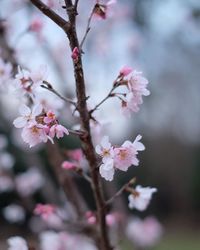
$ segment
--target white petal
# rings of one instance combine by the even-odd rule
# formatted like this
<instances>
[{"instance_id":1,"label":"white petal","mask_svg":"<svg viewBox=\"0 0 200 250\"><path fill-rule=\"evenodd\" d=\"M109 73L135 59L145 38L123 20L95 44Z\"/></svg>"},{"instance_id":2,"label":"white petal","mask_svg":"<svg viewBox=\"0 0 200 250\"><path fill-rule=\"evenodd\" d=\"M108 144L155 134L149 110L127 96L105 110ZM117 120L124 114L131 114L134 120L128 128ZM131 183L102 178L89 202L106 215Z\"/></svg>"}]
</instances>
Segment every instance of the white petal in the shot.
<instances>
[{"instance_id":1,"label":"white petal","mask_svg":"<svg viewBox=\"0 0 200 250\"><path fill-rule=\"evenodd\" d=\"M29 116L31 114L31 110L27 105L23 104L19 107L19 111L22 116Z\"/></svg>"},{"instance_id":2,"label":"white petal","mask_svg":"<svg viewBox=\"0 0 200 250\"><path fill-rule=\"evenodd\" d=\"M106 180L108 181L112 181L114 176L114 169L113 167L109 168L108 167L106 164L102 164L99 169L99 172L102 177Z\"/></svg>"},{"instance_id":3,"label":"white petal","mask_svg":"<svg viewBox=\"0 0 200 250\"><path fill-rule=\"evenodd\" d=\"M103 148L108 149L110 148L111 144L109 142L109 137L108 136L104 136L101 141L101 144Z\"/></svg>"},{"instance_id":4,"label":"white petal","mask_svg":"<svg viewBox=\"0 0 200 250\"><path fill-rule=\"evenodd\" d=\"M100 155L102 154L101 146L99 145L98 144L95 148L96 153Z\"/></svg>"},{"instance_id":5,"label":"white petal","mask_svg":"<svg viewBox=\"0 0 200 250\"><path fill-rule=\"evenodd\" d=\"M27 120L23 117L20 117L16 118L13 122L13 123L16 128L20 128L24 127L27 123Z\"/></svg>"},{"instance_id":6,"label":"white petal","mask_svg":"<svg viewBox=\"0 0 200 250\"><path fill-rule=\"evenodd\" d=\"M42 110L43 108L41 104L38 104L34 106L32 110L32 114L34 117L42 113Z\"/></svg>"}]
</instances>

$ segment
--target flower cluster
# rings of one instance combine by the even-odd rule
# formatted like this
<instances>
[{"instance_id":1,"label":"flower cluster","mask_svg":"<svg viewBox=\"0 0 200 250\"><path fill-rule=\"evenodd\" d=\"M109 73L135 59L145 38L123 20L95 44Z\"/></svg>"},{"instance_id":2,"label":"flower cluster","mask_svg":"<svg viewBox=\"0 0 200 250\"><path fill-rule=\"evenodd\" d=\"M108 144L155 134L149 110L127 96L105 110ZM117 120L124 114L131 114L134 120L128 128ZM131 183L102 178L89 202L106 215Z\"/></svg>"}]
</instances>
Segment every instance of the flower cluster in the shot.
<instances>
[{"instance_id":1,"label":"flower cluster","mask_svg":"<svg viewBox=\"0 0 200 250\"><path fill-rule=\"evenodd\" d=\"M24 141L24 142L28 143L30 147L32 147L42 142L46 142L45 143L49 140L53 143L53 141L54 137L61 138L65 135L64 134L68 135L69 133L67 129L63 126L59 124L55 114L53 111L43 112L43 110L42 105L38 104L37 104L31 109L25 105L21 106L19 111L21 115L21 116L15 119L13 123L17 128L23 128L22 133L22 137Z\"/></svg>"},{"instance_id":2,"label":"flower cluster","mask_svg":"<svg viewBox=\"0 0 200 250\"><path fill-rule=\"evenodd\" d=\"M150 95L150 91L147 88L148 83L149 83L147 79L143 77L142 72L137 71L132 69L132 68L126 66L121 69L118 77L116 82L115 83L116 87L121 86L123 86L122 85L126 87L126 91L119 96L117 97L119 97L121 101L122 113L127 116L129 116L131 112L135 112L135 113L139 111L139 105L143 103L142 96L146 96Z\"/></svg>"},{"instance_id":3,"label":"flower cluster","mask_svg":"<svg viewBox=\"0 0 200 250\"><path fill-rule=\"evenodd\" d=\"M128 169L131 165L138 166L139 162L138 157L137 159L138 151L143 151L145 148L143 144L140 141L142 137L139 134L134 141L134 142L129 141L125 141L120 147L113 147L109 141L109 140L108 136L104 136L100 143L101 144L96 146L96 151L102 158L102 164L99 168L100 175L105 179L108 181L112 181L114 177L115 169L118 169L122 171L127 171Z\"/></svg>"}]
</instances>

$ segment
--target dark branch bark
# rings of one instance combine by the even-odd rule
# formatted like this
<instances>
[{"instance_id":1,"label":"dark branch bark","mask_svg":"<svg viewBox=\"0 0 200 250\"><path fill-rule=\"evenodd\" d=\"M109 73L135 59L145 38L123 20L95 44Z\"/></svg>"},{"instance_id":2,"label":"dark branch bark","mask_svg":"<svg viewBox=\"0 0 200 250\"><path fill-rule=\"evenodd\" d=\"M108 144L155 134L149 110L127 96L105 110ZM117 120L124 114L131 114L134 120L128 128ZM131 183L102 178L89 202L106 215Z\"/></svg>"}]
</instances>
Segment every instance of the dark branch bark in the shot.
<instances>
[{"instance_id":1,"label":"dark branch bark","mask_svg":"<svg viewBox=\"0 0 200 250\"><path fill-rule=\"evenodd\" d=\"M85 137L81 137L82 144L84 153L89 163L92 181L92 187L94 194L97 210L98 220L99 224L101 245L101 250L111 250L112 248L110 245L108 237L108 233L105 219L106 213L104 197L103 196L101 183L99 177L98 171L94 170L98 168L98 163L92 141L90 130L90 114L88 110L86 100L87 100L86 95L84 75L82 63L81 54L80 54L77 61L73 61L74 65L74 74L76 85L76 93L78 102L77 104L77 108L80 114L81 124L82 128L86 133ZM76 22L75 13L74 7L71 0L65 0L67 12L70 22L72 29L67 33L70 44L71 50L72 52L75 47L79 48L79 42L77 37L76 28Z\"/></svg>"},{"instance_id":2,"label":"dark branch bark","mask_svg":"<svg viewBox=\"0 0 200 250\"><path fill-rule=\"evenodd\" d=\"M45 15L48 17L54 22L61 28L66 32L70 29L70 25L69 22L68 22L57 14L41 1L39 0L30 0L31 3L36 7Z\"/></svg>"}]
</instances>

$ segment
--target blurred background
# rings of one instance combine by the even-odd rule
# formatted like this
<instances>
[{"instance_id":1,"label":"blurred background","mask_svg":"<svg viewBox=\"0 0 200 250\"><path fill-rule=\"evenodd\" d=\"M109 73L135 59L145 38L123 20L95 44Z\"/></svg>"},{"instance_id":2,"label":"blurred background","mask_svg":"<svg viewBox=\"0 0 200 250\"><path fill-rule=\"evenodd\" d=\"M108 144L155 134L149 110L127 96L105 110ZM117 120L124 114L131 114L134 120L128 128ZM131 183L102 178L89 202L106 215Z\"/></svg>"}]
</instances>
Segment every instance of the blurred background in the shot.
<instances>
[{"instance_id":1,"label":"blurred background","mask_svg":"<svg viewBox=\"0 0 200 250\"><path fill-rule=\"evenodd\" d=\"M163 233L161 240L153 249L164 250L196 250L200 248L200 97L200 0L167 0L163 1L155 0L119 0L110 8L108 18L104 20L92 20L91 29L84 47L83 59L84 63L88 99L88 104L91 108L102 99L110 90L113 82L122 66L127 65L142 72L149 81L150 96L145 98L139 112L134 114L128 119L119 114L120 103L116 100L108 100L95 115L104 126L99 136L107 134L111 136L112 144L120 144L127 139L134 139L138 133L142 135L146 150L139 155L140 161L140 167L132 168L126 173L117 175L115 179L115 185L117 189L135 175L139 184L158 188L149 208L143 213L129 211L127 207L127 195L123 196L119 205L128 216L138 216L142 218L149 216L155 216L162 225ZM18 110L21 99L13 91L11 82L7 85L0 83L0 238L4 245L6 239L12 235L22 235L32 238L40 229L36 218L32 218L32 210L36 202L57 202L59 190L59 198L64 199L53 172L50 167L44 145L31 149L22 142L19 131L13 127L12 122L18 115ZM48 66L48 79L58 91L69 97L75 98L75 91L70 52L67 39L62 31L51 21L42 15L27 0L0 0L0 46L1 56L4 60L21 65L25 68L32 69L44 64ZM75 126L77 121L71 114L71 110L46 90L40 90L41 100L47 96L50 103L58 105L63 123L70 127ZM88 17L95 3L93 0L79 0L78 31L80 39L85 31ZM71 136L61 140L60 146L66 150L80 148L79 140ZM80 187L85 186L84 194L91 209L94 207L93 200L88 196L89 188L80 178L75 178ZM64 18L66 18L65 10L61 8L63 2L53 1L43 1L52 4L52 8ZM132 243L122 240L122 249L134 249ZM18 205L18 212L10 212L6 208L11 205ZM17 179L22 185L16 190L13 183ZM31 26L37 21L41 27L36 30ZM28 188L34 175L35 181L28 192ZM108 196L112 192L107 184ZM1 249L7 249L3 244Z\"/></svg>"}]
</instances>

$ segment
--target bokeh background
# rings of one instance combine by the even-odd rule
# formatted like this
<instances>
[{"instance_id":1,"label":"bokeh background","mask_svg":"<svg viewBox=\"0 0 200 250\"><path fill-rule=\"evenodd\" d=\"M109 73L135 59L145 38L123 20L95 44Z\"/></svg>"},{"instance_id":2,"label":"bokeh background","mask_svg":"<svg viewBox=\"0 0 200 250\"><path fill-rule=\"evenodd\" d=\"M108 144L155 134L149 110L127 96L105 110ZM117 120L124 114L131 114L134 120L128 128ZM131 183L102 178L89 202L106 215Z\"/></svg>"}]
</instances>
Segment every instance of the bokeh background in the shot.
<instances>
[{"instance_id":1,"label":"bokeh background","mask_svg":"<svg viewBox=\"0 0 200 250\"><path fill-rule=\"evenodd\" d=\"M162 240L154 249L165 250L196 250L200 248L200 109L200 0L118 0L117 4L113 7L107 20L96 20L92 21L91 29L84 47L84 64L87 86L87 93L90 97L88 102L91 107L105 96L122 66L127 65L142 71L149 80L150 97L145 98L139 112L128 119L119 114L120 103L116 100L110 100L97 112L97 116L104 122L103 132L111 136L113 143L120 144L126 139L134 139L138 133L142 135L146 150L140 154L140 164L139 168L133 168L123 175L118 175L115 183L118 188L133 176L137 176L138 183L145 185L158 187L158 192L154 197L150 206L146 212L138 215L142 218L148 215L155 215L164 227ZM30 198L19 197L15 190L4 191L0 182L0 239L4 244L7 237L14 234L19 234L33 237L30 228L32 202L52 202L57 199L55 190L60 190L50 169L44 145L31 150L21 141L20 132L13 128L12 121L18 114L19 98L9 89L2 87L0 95L0 170L12 171L12 176L26 172L31 167L39 168L40 173L47 178L44 186L36 191ZM14 0L0 0L0 15L1 23L7 32L1 32L0 45L5 36L9 47L14 49L18 63L26 68L34 68L44 64L48 66L48 78L59 91L70 97L74 97L75 92L70 52L68 46L68 42L62 31L53 23L41 14L26 1ZM3 212L6 206L14 203L20 204L26 211L26 217L21 223L9 223ZM89 14L95 1L89 0L80 1L78 23L79 38L83 36ZM64 106L61 113L62 120L70 127L74 126L76 122L70 114L70 109ZM61 140L61 146L70 149L79 147L79 142L72 137ZM31 22L36 19L40 20L43 25L41 32L37 33L29 30ZM55 5L56 11L65 18L65 11ZM86 197L88 190L86 184L77 179L79 185L84 185ZM125 240L124 249L134 249ZM127 205L126 194L122 199L123 207ZM87 197L88 202L93 208L93 200ZM123 208L127 213L131 213L127 208ZM6 52L4 46L0 53ZM58 195L63 197L62 191ZM7 248L3 245L1 249Z\"/></svg>"}]
</instances>

